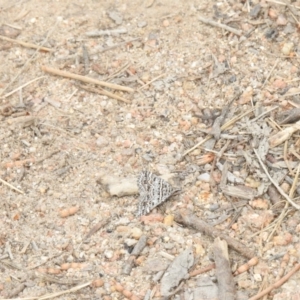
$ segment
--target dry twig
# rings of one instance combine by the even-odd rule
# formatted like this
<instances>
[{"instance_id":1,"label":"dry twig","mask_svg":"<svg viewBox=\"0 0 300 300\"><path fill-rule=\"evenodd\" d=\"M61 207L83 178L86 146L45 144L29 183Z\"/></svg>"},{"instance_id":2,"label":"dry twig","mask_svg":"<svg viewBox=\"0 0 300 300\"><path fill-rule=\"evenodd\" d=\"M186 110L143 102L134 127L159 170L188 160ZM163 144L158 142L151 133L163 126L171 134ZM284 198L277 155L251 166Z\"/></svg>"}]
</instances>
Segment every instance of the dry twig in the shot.
<instances>
[{"instance_id":1,"label":"dry twig","mask_svg":"<svg viewBox=\"0 0 300 300\"><path fill-rule=\"evenodd\" d=\"M131 272L134 262L137 257L142 251L146 245L147 240L147 236L143 235L142 235L139 240L137 244L135 246L131 254L131 255L125 264L122 270L122 274L129 275Z\"/></svg>"},{"instance_id":2,"label":"dry twig","mask_svg":"<svg viewBox=\"0 0 300 300\"><path fill-rule=\"evenodd\" d=\"M10 92L1 97L2 99L3 97L3 99L8 97L18 91L22 89L28 85L36 81L46 77L47 76L41 76L39 77L34 79L22 85Z\"/></svg>"},{"instance_id":3,"label":"dry twig","mask_svg":"<svg viewBox=\"0 0 300 300\"><path fill-rule=\"evenodd\" d=\"M182 211L175 215L175 221L177 222L193 228L197 230L214 238L215 238L219 237L223 239L227 242L229 246L244 256L250 259L254 257L255 255L253 251L249 249L243 244L219 230L214 228L210 225L204 221L201 220L196 216L190 212L186 210Z\"/></svg>"},{"instance_id":4,"label":"dry twig","mask_svg":"<svg viewBox=\"0 0 300 300\"><path fill-rule=\"evenodd\" d=\"M297 263L292 270L279 280L270 286L266 289L262 291L256 295L250 298L249 300L257 300L261 298L269 293L274 289L278 288L282 285L295 273L299 270L300 270L300 263Z\"/></svg>"},{"instance_id":5,"label":"dry twig","mask_svg":"<svg viewBox=\"0 0 300 300\"><path fill-rule=\"evenodd\" d=\"M131 92L135 91L131 88L119 85L106 82L102 81L89 77L80 75L65 71L45 66L40 66L43 71L51 74L73 79L88 83L90 83L98 85L107 87L112 89L130 92Z\"/></svg>"},{"instance_id":6,"label":"dry twig","mask_svg":"<svg viewBox=\"0 0 300 300\"><path fill-rule=\"evenodd\" d=\"M80 84L77 86L87 91L94 93L105 95L114 99L122 101L126 103L131 103L130 101L118 95L112 93L103 89L98 89L91 87L86 86L84 85L80 85Z\"/></svg>"},{"instance_id":7,"label":"dry twig","mask_svg":"<svg viewBox=\"0 0 300 300\"><path fill-rule=\"evenodd\" d=\"M86 241L88 239L94 234L101 228L107 224L109 220L109 218L102 220L92 227L88 233L87 233L83 239L83 241Z\"/></svg>"},{"instance_id":8,"label":"dry twig","mask_svg":"<svg viewBox=\"0 0 300 300\"><path fill-rule=\"evenodd\" d=\"M46 47L42 47L38 45L30 43L17 40L13 39L0 35L0 39L15 43L16 43L25 47L29 48L38 49L38 51L41 51L52 52L55 50Z\"/></svg>"},{"instance_id":9,"label":"dry twig","mask_svg":"<svg viewBox=\"0 0 300 300\"><path fill-rule=\"evenodd\" d=\"M201 16L197 18L203 23L207 24L224 29L239 36L242 36L243 32L241 31L221 23L219 23L211 19L205 18Z\"/></svg>"}]
</instances>

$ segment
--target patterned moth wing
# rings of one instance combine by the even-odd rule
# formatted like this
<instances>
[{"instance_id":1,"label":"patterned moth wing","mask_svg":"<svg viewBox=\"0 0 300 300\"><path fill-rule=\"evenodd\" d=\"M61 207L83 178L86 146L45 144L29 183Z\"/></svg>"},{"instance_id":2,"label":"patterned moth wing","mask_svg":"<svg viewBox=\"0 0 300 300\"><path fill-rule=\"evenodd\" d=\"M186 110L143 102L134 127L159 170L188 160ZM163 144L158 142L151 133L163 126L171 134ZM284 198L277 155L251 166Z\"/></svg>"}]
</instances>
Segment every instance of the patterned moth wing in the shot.
<instances>
[{"instance_id":1,"label":"patterned moth wing","mask_svg":"<svg viewBox=\"0 0 300 300\"><path fill-rule=\"evenodd\" d=\"M138 209L137 216L145 215L149 213L152 209L164 202L176 192L180 189L175 189L168 183L166 181L147 170L140 172L138 179L138 185L140 196Z\"/></svg>"}]
</instances>

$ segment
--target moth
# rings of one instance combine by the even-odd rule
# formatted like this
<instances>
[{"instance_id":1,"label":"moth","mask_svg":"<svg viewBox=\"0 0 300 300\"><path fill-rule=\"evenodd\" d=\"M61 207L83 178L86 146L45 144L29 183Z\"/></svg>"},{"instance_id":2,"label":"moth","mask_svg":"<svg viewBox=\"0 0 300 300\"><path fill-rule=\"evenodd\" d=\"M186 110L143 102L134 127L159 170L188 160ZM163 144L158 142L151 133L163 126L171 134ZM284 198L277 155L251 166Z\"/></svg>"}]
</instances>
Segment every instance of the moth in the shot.
<instances>
[{"instance_id":1,"label":"moth","mask_svg":"<svg viewBox=\"0 0 300 300\"><path fill-rule=\"evenodd\" d=\"M181 189L175 189L167 182L161 178L146 169L139 174L137 183L140 195L138 207L137 216L147 215L151 210L167 200L169 198Z\"/></svg>"}]
</instances>

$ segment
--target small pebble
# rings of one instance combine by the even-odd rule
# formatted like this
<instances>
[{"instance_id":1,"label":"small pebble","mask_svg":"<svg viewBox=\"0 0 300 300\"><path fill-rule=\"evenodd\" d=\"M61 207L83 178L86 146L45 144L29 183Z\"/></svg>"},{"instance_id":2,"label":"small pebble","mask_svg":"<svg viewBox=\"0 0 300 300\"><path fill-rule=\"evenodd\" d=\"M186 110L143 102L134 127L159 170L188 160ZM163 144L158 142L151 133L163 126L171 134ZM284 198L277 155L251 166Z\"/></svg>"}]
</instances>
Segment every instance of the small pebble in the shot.
<instances>
[{"instance_id":1,"label":"small pebble","mask_svg":"<svg viewBox=\"0 0 300 300\"><path fill-rule=\"evenodd\" d=\"M113 251L111 250L106 250L104 251L104 255L107 259L111 259L113 256Z\"/></svg>"},{"instance_id":2,"label":"small pebble","mask_svg":"<svg viewBox=\"0 0 300 300\"><path fill-rule=\"evenodd\" d=\"M168 27L170 24L169 20L164 20L163 22L163 26L166 27Z\"/></svg>"},{"instance_id":3,"label":"small pebble","mask_svg":"<svg viewBox=\"0 0 300 300\"><path fill-rule=\"evenodd\" d=\"M204 173L200 174L197 178L199 180L205 182L210 182L210 174L208 173Z\"/></svg>"},{"instance_id":4,"label":"small pebble","mask_svg":"<svg viewBox=\"0 0 300 300\"><path fill-rule=\"evenodd\" d=\"M287 56L290 55L290 54L292 51L294 47L294 44L292 43L285 43L282 48L281 51L283 54Z\"/></svg>"},{"instance_id":5,"label":"small pebble","mask_svg":"<svg viewBox=\"0 0 300 300\"><path fill-rule=\"evenodd\" d=\"M138 22L137 26L140 28L143 28L147 26L149 24L145 21L142 21Z\"/></svg>"},{"instance_id":6,"label":"small pebble","mask_svg":"<svg viewBox=\"0 0 300 300\"><path fill-rule=\"evenodd\" d=\"M291 243L293 238L293 236L288 232L284 232L279 235L274 237L273 240L274 244L277 245L281 246L285 246Z\"/></svg>"},{"instance_id":7,"label":"small pebble","mask_svg":"<svg viewBox=\"0 0 300 300\"><path fill-rule=\"evenodd\" d=\"M131 239L127 238L129 239L125 239L124 243L129 247L130 247L134 246L137 242L137 240L135 239Z\"/></svg>"},{"instance_id":8,"label":"small pebble","mask_svg":"<svg viewBox=\"0 0 300 300\"><path fill-rule=\"evenodd\" d=\"M174 224L174 216L172 215L167 215L164 219L163 223L168 226L170 226Z\"/></svg>"},{"instance_id":9,"label":"small pebble","mask_svg":"<svg viewBox=\"0 0 300 300\"><path fill-rule=\"evenodd\" d=\"M285 26L287 23L287 19L281 14L280 14L277 19L276 23L278 24L276 25Z\"/></svg>"},{"instance_id":10,"label":"small pebble","mask_svg":"<svg viewBox=\"0 0 300 300\"><path fill-rule=\"evenodd\" d=\"M142 235L142 230L136 227L135 227L131 229L131 235L134 239L138 240Z\"/></svg>"},{"instance_id":11,"label":"small pebble","mask_svg":"<svg viewBox=\"0 0 300 300\"><path fill-rule=\"evenodd\" d=\"M101 137L99 137L96 141L96 145L99 147L103 147L107 145L108 145L109 142L107 138Z\"/></svg>"}]
</instances>

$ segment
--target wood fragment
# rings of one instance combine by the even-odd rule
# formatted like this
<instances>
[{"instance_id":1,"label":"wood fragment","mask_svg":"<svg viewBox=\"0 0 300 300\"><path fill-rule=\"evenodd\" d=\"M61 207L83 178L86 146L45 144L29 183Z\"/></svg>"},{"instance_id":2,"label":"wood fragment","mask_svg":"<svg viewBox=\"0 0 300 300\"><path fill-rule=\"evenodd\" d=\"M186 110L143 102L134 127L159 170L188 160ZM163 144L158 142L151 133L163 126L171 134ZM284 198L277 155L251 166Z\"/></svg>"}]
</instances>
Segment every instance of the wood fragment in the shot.
<instances>
[{"instance_id":1,"label":"wood fragment","mask_svg":"<svg viewBox=\"0 0 300 300\"><path fill-rule=\"evenodd\" d=\"M211 19L202 17L203 16L198 16L199 21L200 21L206 24L220 28L224 29L239 36L242 36L243 32L242 31L226 25L215 21Z\"/></svg>"},{"instance_id":2,"label":"wood fragment","mask_svg":"<svg viewBox=\"0 0 300 300\"><path fill-rule=\"evenodd\" d=\"M214 238L220 237L226 241L230 247L238 252L242 255L250 259L255 256L254 252L250 249L249 249L242 243L219 230L214 228L210 225L204 221L200 219L189 211L187 210L182 210L176 214L175 217L175 221L189 227L191 227L201 232Z\"/></svg>"},{"instance_id":3,"label":"wood fragment","mask_svg":"<svg viewBox=\"0 0 300 300\"><path fill-rule=\"evenodd\" d=\"M235 197L252 200L253 198L257 196L257 191L253 188L246 186L240 185L234 186L227 185L223 186L220 186L221 189L223 193L229 196Z\"/></svg>"},{"instance_id":4,"label":"wood fragment","mask_svg":"<svg viewBox=\"0 0 300 300\"><path fill-rule=\"evenodd\" d=\"M8 298L12 298L16 296L25 289L26 285L23 283L20 284L15 288L10 291L6 296Z\"/></svg>"},{"instance_id":5,"label":"wood fragment","mask_svg":"<svg viewBox=\"0 0 300 300\"><path fill-rule=\"evenodd\" d=\"M89 77L80 75L65 71L46 66L41 66L41 69L45 72L54 75L60 76L77 80L88 83L90 83L98 85L107 87L112 89L130 92L134 92L134 89L127 87L102 81Z\"/></svg>"},{"instance_id":6,"label":"wood fragment","mask_svg":"<svg viewBox=\"0 0 300 300\"><path fill-rule=\"evenodd\" d=\"M23 46L29 48L38 49L38 51L53 52L54 52L54 50L46 47L42 47L38 45L31 43L25 42L18 40L13 39L0 35L0 39L15 43Z\"/></svg>"},{"instance_id":7,"label":"wood fragment","mask_svg":"<svg viewBox=\"0 0 300 300\"><path fill-rule=\"evenodd\" d=\"M286 128L272 136L268 139L271 148L273 148L279 145L287 140L291 137L293 133L299 130L300 130L300 121L299 121L294 124L293 125Z\"/></svg>"},{"instance_id":8,"label":"wood fragment","mask_svg":"<svg viewBox=\"0 0 300 300\"><path fill-rule=\"evenodd\" d=\"M140 254L145 247L147 242L147 237L146 235L142 235L137 243L134 248L129 258L126 262L122 270L122 274L126 275L130 275L135 260Z\"/></svg>"},{"instance_id":9,"label":"wood fragment","mask_svg":"<svg viewBox=\"0 0 300 300\"><path fill-rule=\"evenodd\" d=\"M218 294L220 300L234 300L236 292L235 289L235 285L233 277L231 270L229 259L228 248L226 241L219 238L219 237L214 240L213 250L216 268L216 275L218 282Z\"/></svg>"},{"instance_id":10,"label":"wood fragment","mask_svg":"<svg viewBox=\"0 0 300 300\"><path fill-rule=\"evenodd\" d=\"M15 124L19 124L17 123L21 124L21 122L23 126L28 126L32 124L36 118L35 116L29 115L30 116L26 115L27 116L22 116L15 118L11 118L7 120L7 123L10 125Z\"/></svg>"},{"instance_id":11,"label":"wood fragment","mask_svg":"<svg viewBox=\"0 0 300 300\"><path fill-rule=\"evenodd\" d=\"M295 265L293 269L279 280L264 290L260 292L256 295L248 299L251 300L257 300L268 294L273 290L278 288L284 284L291 276L300 270L300 263L299 263Z\"/></svg>"},{"instance_id":12,"label":"wood fragment","mask_svg":"<svg viewBox=\"0 0 300 300\"><path fill-rule=\"evenodd\" d=\"M86 241L87 240L101 228L107 224L109 220L109 218L102 220L92 227L88 233L84 236L83 241Z\"/></svg>"},{"instance_id":13,"label":"wood fragment","mask_svg":"<svg viewBox=\"0 0 300 300\"><path fill-rule=\"evenodd\" d=\"M161 280L160 293L163 297L169 297L173 295L179 291L182 287L183 281L184 279L188 278L189 270L194 264L194 256L193 252L191 248L187 248L187 249L181 252L171 263L168 267L163 276Z\"/></svg>"}]
</instances>

